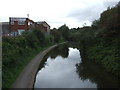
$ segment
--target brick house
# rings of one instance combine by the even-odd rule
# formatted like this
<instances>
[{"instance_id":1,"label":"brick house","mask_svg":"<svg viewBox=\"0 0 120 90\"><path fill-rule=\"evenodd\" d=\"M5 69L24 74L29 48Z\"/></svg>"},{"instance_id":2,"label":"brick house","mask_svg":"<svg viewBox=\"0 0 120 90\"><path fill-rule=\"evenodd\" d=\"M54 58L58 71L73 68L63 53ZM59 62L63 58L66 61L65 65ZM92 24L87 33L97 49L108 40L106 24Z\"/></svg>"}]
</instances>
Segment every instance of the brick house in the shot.
<instances>
[{"instance_id":1,"label":"brick house","mask_svg":"<svg viewBox=\"0 0 120 90\"><path fill-rule=\"evenodd\" d=\"M31 20L27 18L22 18L10 17L9 20L9 27L10 31L13 36L20 35L21 35L23 31L28 31L33 29L34 27L35 29L35 25L34 21Z\"/></svg>"},{"instance_id":2,"label":"brick house","mask_svg":"<svg viewBox=\"0 0 120 90\"><path fill-rule=\"evenodd\" d=\"M46 33L44 34L50 34L50 25L48 25L48 23L44 21L40 22L36 22L40 27L44 27L40 30L44 30L42 31Z\"/></svg>"},{"instance_id":3,"label":"brick house","mask_svg":"<svg viewBox=\"0 0 120 90\"><path fill-rule=\"evenodd\" d=\"M20 18L16 17L10 17L9 20L9 28L12 36L21 35L23 31L28 31L36 29L41 30L43 33L48 34L50 33L50 27L45 21L43 22L33 22L35 21L28 19L30 18L22 18L18 17Z\"/></svg>"},{"instance_id":4,"label":"brick house","mask_svg":"<svg viewBox=\"0 0 120 90\"><path fill-rule=\"evenodd\" d=\"M44 33L48 32L47 31L47 28L45 27L41 24L38 24L36 21L35 26L36 24L35 28L42 31Z\"/></svg>"}]
</instances>

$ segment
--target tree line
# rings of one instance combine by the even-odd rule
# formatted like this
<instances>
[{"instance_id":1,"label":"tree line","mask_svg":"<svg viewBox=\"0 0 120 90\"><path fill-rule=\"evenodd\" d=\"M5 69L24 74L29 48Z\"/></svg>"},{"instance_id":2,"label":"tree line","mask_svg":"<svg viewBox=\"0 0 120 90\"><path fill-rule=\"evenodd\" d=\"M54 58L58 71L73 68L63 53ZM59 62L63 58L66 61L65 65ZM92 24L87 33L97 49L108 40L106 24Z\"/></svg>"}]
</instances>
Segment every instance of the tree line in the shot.
<instances>
[{"instance_id":1,"label":"tree line","mask_svg":"<svg viewBox=\"0 0 120 90\"><path fill-rule=\"evenodd\" d=\"M55 41L57 41L62 40L60 39L66 40L70 42L75 42L79 43L82 56L82 57L97 63L101 65L102 66L106 69L106 71L110 72L119 77L120 77L120 42L120 7L120 2L115 6L111 8L109 6L108 9L102 12L99 19L93 21L91 26L86 26L79 28L80 27L76 28L69 29L69 27L65 25L63 25L57 29L54 28L51 33L54 37Z\"/></svg>"}]
</instances>

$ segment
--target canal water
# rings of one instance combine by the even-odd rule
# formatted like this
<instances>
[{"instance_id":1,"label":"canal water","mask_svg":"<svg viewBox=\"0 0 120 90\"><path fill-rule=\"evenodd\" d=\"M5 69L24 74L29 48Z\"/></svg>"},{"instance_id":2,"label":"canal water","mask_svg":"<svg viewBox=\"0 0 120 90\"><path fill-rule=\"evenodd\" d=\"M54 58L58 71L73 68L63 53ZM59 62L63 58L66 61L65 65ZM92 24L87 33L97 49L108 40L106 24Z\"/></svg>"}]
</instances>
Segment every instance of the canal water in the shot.
<instances>
[{"instance_id":1,"label":"canal water","mask_svg":"<svg viewBox=\"0 0 120 90\"><path fill-rule=\"evenodd\" d=\"M84 60L81 58L80 49L74 47L74 48L66 44L65 44L57 47L52 50L44 57L43 61L40 65L39 69L36 75L35 83L34 84L34 88L119 88L119 83L118 78L105 71L104 70L103 68L96 64L88 60Z\"/></svg>"}]
</instances>

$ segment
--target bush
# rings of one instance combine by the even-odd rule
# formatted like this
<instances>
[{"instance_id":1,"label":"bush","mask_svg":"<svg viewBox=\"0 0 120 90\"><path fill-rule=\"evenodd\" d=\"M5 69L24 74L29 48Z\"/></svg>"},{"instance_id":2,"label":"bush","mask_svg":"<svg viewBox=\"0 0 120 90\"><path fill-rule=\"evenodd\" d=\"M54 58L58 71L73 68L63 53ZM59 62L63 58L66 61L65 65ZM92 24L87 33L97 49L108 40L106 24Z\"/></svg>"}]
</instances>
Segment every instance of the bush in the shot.
<instances>
[{"instance_id":1,"label":"bush","mask_svg":"<svg viewBox=\"0 0 120 90\"><path fill-rule=\"evenodd\" d=\"M42 46L46 47L51 42L47 42L46 38L44 34L38 30L33 30L35 31L28 32L24 32L23 35L14 37L3 37L2 46L2 75L3 83L2 81L3 88L7 88L11 87L11 86L19 74L27 63L44 47ZM45 44L46 43L48 44Z\"/></svg>"}]
</instances>

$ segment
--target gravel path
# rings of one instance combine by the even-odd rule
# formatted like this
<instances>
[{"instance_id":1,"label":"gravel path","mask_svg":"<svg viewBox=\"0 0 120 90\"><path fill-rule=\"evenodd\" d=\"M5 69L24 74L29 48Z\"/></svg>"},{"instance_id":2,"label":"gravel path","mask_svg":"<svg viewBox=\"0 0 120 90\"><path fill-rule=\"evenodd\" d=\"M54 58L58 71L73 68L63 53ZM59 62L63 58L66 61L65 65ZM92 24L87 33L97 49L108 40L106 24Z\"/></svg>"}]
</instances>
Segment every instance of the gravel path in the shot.
<instances>
[{"instance_id":1,"label":"gravel path","mask_svg":"<svg viewBox=\"0 0 120 90\"><path fill-rule=\"evenodd\" d=\"M52 46L48 48L42 52L38 54L35 58L32 59L30 63L28 63L28 65L24 68L22 72L18 77L14 83L12 87L13 88L33 88L34 81L35 75L39 66L40 63L44 56L52 49L57 46L59 45L55 45L53 46Z\"/></svg>"}]
</instances>

